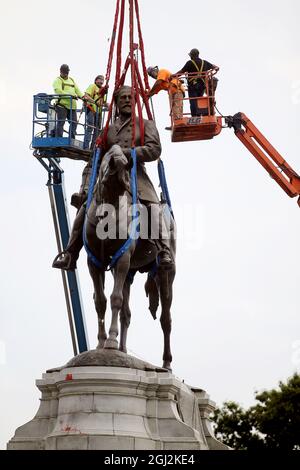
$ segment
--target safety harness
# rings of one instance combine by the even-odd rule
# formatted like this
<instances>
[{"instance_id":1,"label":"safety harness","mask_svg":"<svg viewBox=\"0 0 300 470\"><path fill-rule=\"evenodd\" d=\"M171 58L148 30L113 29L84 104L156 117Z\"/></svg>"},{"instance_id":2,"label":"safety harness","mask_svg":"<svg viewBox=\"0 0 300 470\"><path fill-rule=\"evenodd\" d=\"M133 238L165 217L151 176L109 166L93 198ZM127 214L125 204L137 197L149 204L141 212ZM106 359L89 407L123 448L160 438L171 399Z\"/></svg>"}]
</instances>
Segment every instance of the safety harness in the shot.
<instances>
[{"instance_id":1,"label":"safety harness","mask_svg":"<svg viewBox=\"0 0 300 470\"><path fill-rule=\"evenodd\" d=\"M63 78L61 77L57 77L61 80L62 84L62 89L64 92L64 88L67 87L75 88L75 81L70 77L68 77L70 81L71 80L73 82L72 84L66 83L65 82Z\"/></svg>"},{"instance_id":2,"label":"safety harness","mask_svg":"<svg viewBox=\"0 0 300 470\"><path fill-rule=\"evenodd\" d=\"M96 112L92 105L93 104L95 104L99 109L102 105L104 100L103 101L103 97L101 93L103 89L102 87L100 88L95 84L94 84L92 92L90 95L88 93L87 95L91 97L93 101L93 103L91 103L87 101L86 102L85 104L87 108L95 114ZM96 99L94 98L97 97Z\"/></svg>"},{"instance_id":3,"label":"safety harness","mask_svg":"<svg viewBox=\"0 0 300 470\"><path fill-rule=\"evenodd\" d=\"M200 77L196 76L198 77L194 77L188 78L188 82L193 85L196 85L199 81L199 80L203 81L204 84L205 82L201 76ZM204 61L205 60L201 59L201 67L199 68L198 64L193 60L191 58L191 61L195 67L198 73L199 72L201 74L203 70L204 65Z\"/></svg>"},{"instance_id":4,"label":"safety harness","mask_svg":"<svg viewBox=\"0 0 300 470\"><path fill-rule=\"evenodd\" d=\"M62 83L62 91L64 91L65 87L75 88L75 82L71 77L67 77L73 82L72 84L66 83L65 82L63 78L59 76L58 79L60 79ZM56 103L56 105L59 105L65 107L59 103L61 102L60 101L64 98L59 98ZM75 100L75 97L74 98Z\"/></svg>"}]
</instances>

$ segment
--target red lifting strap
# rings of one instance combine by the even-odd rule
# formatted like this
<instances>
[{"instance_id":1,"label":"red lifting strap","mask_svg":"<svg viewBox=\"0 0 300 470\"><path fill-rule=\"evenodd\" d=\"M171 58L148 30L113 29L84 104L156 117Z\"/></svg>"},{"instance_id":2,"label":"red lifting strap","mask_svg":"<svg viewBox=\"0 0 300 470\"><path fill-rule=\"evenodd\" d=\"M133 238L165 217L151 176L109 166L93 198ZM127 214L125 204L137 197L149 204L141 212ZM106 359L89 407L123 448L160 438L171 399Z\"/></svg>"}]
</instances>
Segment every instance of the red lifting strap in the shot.
<instances>
[{"instance_id":1,"label":"red lifting strap","mask_svg":"<svg viewBox=\"0 0 300 470\"><path fill-rule=\"evenodd\" d=\"M129 0L129 16L130 20L129 27L130 49L130 60L131 72L132 94L131 98L132 102L132 142L130 146L135 147L136 124L135 111L135 103L137 91L136 86L136 79L134 59L134 34L133 36L134 23L133 10L134 12L133 0Z\"/></svg>"},{"instance_id":2,"label":"red lifting strap","mask_svg":"<svg viewBox=\"0 0 300 470\"><path fill-rule=\"evenodd\" d=\"M118 38L117 47L117 56L116 69L115 86L115 90L120 78L121 71L122 51L122 42L123 36L124 18L125 4L125 0L122 0L121 6L121 10L119 28Z\"/></svg>"},{"instance_id":3,"label":"red lifting strap","mask_svg":"<svg viewBox=\"0 0 300 470\"><path fill-rule=\"evenodd\" d=\"M140 95L139 91L136 80L136 75L135 77L136 97L137 106L138 110L139 123L140 131L140 135L141 145L144 145L144 133L145 135L144 128L144 122L142 114L142 108L140 99ZM135 72L137 72L137 65L135 60L134 63Z\"/></svg>"},{"instance_id":4,"label":"red lifting strap","mask_svg":"<svg viewBox=\"0 0 300 470\"><path fill-rule=\"evenodd\" d=\"M142 79L140 73L138 69L138 65L136 59L135 61L136 73L141 95L142 96L145 107L147 114L147 116L149 120L153 120L152 112L151 112L149 104L149 101L146 95L145 90L143 87Z\"/></svg>"},{"instance_id":5,"label":"red lifting strap","mask_svg":"<svg viewBox=\"0 0 300 470\"><path fill-rule=\"evenodd\" d=\"M120 0L117 0L117 2L115 16L112 34L111 42L110 46L109 57L107 66L106 79L106 85L108 85L110 77L112 62L116 33L119 14L119 6Z\"/></svg>"},{"instance_id":6,"label":"red lifting strap","mask_svg":"<svg viewBox=\"0 0 300 470\"><path fill-rule=\"evenodd\" d=\"M132 147L135 147L136 127L136 119L135 108L137 107L142 146L144 142L144 123L142 113L141 97L149 120L153 119L145 89L150 89L149 85L145 59L144 47L139 12L138 0L129 0L129 37L130 51L125 63L122 73L121 74L122 60L122 46L124 25L125 7L125 0L116 0L116 9L108 60L106 76L106 86L108 87L111 72L116 36L118 36L117 43L115 83L113 93L123 85L129 66L131 70L132 102ZM109 108L106 122L102 137L97 139L96 145L105 147L109 124L112 118L114 100L112 99ZM141 53L141 58L143 73L143 80L139 71L137 61L134 54L134 50L139 46ZM134 42L134 13L135 11L139 42L138 46Z\"/></svg>"},{"instance_id":7,"label":"red lifting strap","mask_svg":"<svg viewBox=\"0 0 300 470\"><path fill-rule=\"evenodd\" d=\"M139 13L138 0L135 0L135 4L137 21L139 38L139 43L141 54L142 64L144 77L145 87L146 89L150 89L148 78L147 70L145 60L144 46L141 28L140 21Z\"/></svg>"}]
</instances>

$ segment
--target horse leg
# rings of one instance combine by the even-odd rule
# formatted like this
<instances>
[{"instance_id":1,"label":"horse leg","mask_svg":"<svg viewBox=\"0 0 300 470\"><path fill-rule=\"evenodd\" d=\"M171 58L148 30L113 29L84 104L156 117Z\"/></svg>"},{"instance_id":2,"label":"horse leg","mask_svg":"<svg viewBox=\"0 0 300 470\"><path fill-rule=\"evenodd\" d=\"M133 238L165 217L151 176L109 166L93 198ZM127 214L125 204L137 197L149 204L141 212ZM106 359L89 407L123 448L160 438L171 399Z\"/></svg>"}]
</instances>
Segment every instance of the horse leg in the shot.
<instances>
[{"instance_id":1,"label":"horse leg","mask_svg":"<svg viewBox=\"0 0 300 470\"><path fill-rule=\"evenodd\" d=\"M119 350L125 352L123 353L127 353L126 343L127 341L127 333L130 323L131 315L130 306L129 308L130 288L131 284L129 279L127 278L126 278L123 289L123 302L122 307L120 313L120 326L121 324L120 333L120 343Z\"/></svg>"},{"instance_id":2,"label":"horse leg","mask_svg":"<svg viewBox=\"0 0 300 470\"><path fill-rule=\"evenodd\" d=\"M118 349L118 344L117 337L119 332L118 323L118 315L122 307L123 301L123 289L126 278L129 270L130 264L130 252L126 252L118 261L113 271L114 281L114 286L113 291L110 298L111 303L112 317L111 323L109 331L109 336L105 343L104 347L112 349Z\"/></svg>"},{"instance_id":3,"label":"horse leg","mask_svg":"<svg viewBox=\"0 0 300 470\"><path fill-rule=\"evenodd\" d=\"M161 305L161 314L160 321L163 332L164 338L163 365L164 368L171 370L171 366L172 358L170 342L171 324L172 323L171 316L170 308L171 308L173 292L172 291L172 286L175 275L175 272L171 271L166 271L160 270L158 274Z\"/></svg>"},{"instance_id":4,"label":"horse leg","mask_svg":"<svg viewBox=\"0 0 300 470\"><path fill-rule=\"evenodd\" d=\"M105 340L107 339L105 328L105 324L104 320L106 309L107 300L104 293L104 279L105 275L104 271L97 268L89 259L88 264L89 271L93 281L94 287L94 292L93 296L96 310L98 317L98 342L97 349L100 349L104 347Z\"/></svg>"}]
</instances>

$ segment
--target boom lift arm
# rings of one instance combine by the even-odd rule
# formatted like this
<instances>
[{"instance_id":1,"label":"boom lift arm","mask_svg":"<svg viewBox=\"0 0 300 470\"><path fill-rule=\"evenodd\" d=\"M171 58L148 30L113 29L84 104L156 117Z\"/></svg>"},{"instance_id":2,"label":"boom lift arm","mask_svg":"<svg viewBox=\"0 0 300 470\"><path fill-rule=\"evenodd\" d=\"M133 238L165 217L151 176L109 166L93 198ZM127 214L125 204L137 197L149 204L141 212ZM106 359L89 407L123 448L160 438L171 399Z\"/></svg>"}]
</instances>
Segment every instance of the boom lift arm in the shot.
<instances>
[{"instance_id":1,"label":"boom lift arm","mask_svg":"<svg viewBox=\"0 0 300 470\"><path fill-rule=\"evenodd\" d=\"M300 196L300 177L283 158L279 153L255 126L249 118L243 113L239 112L233 116L229 116L225 117L225 122L229 128L234 128L235 134L238 138L253 155L285 192L291 197ZM298 204L300 207L300 197L298 197Z\"/></svg>"},{"instance_id":2,"label":"boom lift arm","mask_svg":"<svg viewBox=\"0 0 300 470\"><path fill-rule=\"evenodd\" d=\"M47 183L53 219L58 251L61 252L67 245L69 238L70 228L68 212L64 186L64 173L59 164L59 159L53 157L49 154L42 157L35 150L34 155L46 170L48 174L48 179ZM79 281L76 270L66 272L62 270L61 271L70 329L74 355L77 355L89 349L88 337L85 323L85 319L81 297Z\"/></svg>"}]
</instances>

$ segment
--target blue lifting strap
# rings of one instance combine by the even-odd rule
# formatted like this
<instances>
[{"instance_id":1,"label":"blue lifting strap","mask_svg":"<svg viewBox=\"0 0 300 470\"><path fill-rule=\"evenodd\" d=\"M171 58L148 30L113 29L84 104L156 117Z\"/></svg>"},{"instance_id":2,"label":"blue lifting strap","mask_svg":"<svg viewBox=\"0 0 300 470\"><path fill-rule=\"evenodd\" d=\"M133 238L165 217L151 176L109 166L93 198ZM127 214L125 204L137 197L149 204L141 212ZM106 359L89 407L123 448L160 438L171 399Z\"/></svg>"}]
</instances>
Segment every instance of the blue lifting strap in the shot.
<instances>
[{"instance_id":1,"label":"blue lifting strap","mask_svg":"<svg viewBox=\"0 0 300 470\"><path fill-rule=\"evenodd\" d=\"M163 197L167 204L169 208L171 214L174 219L174 217L171 201L168 189L165 173L164 167L163 163L161 159L159 159L158 164L158 169L159 179Z\"/></svg>"},{"instance_id":2,"label":"blue lifting strap","mask_svg":"<svg viewBox=\"0 0 300 470\"><path fill-rule=\"evenodd\" d=\"M131 228L129 237L123 245L119 249L112 258L112 259L107 270L112 269L120 257L129 249L133 242L138 238L139 228L137 198L137 167L136 148L131 148L131 157L133 161L133 165L131 171L131 182L132 204L132 217ZM86 207L86 215L90 205L92 200L94 187L96 181L98 164L100 157L100 147L94 151L92 169L88 192L88 197ZM83 240L85 248L89 258L97 268L103 268L103 264L99 261L89 248L86 237L86 224L87 216L85 216L85 220L83 230Z\"/></svg>"},{"instance_id":3,"label":"blue lifting strap","mask_svg":"<svg viewBox=\"0 0 300 470\"><path fill-rule=\"evenodd\" d=\"M101 153L101 148L99 147L94 150L92 166L92 171L90 180L89 184L86 211L89 209L92 200L94 187L96 182L98 165L100 159Z\"/></svg>"},{"instance_id":4,"label":"blue lifting strap","mask_svg":"<svg viewBox=\"0 0 300 470\"><path fill-rule=\"evenodd\" d=\"M116 263L121 256L129 249L133 242L133 241L137 239L139 235L138 207L137 204L137 164L136 149L132 147L131 152L131 156L133 163L131 170L131 182L132 204L132 217L131 228L129 237L126 241L121 247L115 254L112 258L111 262L109 266L109 269L113 268Z\"/></svg>"},{"instance_id":5,"label":"blue lifting strap","mask_svg":"<svg viewBox=\"0 0 300 470\"><path fill-rule=\"evenodd\" d=\"M101 152L101 148L99 147L94 150L92 166L92 171L89 184L88 192L88 196L86 205L85 218L83 229L83 243L86 251L89 258L97 268L101 268L102 264L92 252L89 248L86 237L86 228L87 216L87 212L90 206L92 200L94 187L96 182L97 174L98 164L100 160Z\"/></svg>"},{"instance_id":6,"label":"blue lifting strap","mask_svg":"<svg viewBox=\"0 0 300 470\"><path fill-rule=\"evenodd\" d=\"M89 248L88 243L86 237L86 225L87 217L85 217L85 219L83 229L83 243L89 259L91 260L96 267L100 269L103 265L102 264L92 252Z\"/></svg>"}]
</instances>

